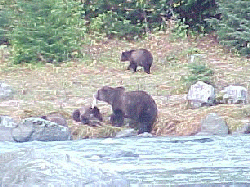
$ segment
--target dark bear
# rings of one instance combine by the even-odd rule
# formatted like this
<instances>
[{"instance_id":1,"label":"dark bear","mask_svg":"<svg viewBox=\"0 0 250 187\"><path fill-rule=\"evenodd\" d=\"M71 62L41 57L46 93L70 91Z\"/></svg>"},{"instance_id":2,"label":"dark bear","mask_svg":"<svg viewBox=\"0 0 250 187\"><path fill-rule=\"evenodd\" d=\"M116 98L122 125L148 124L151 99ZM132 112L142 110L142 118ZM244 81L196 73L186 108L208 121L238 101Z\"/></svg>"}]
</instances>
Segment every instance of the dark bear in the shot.
<instances>
[{"instance_id":1,"label":"dark bear","mask_svg":"<svg viewBox=\"0 0 250 187\"><path fill-rule=\"evenodd\" d=\"M82 124L86 124L92 126L98 126L101 124L99 123L103 121L102 113L101 115L99 108L95 107L91 107L87 106L89 107L82 107L81 109L77 109L73 112L72 117L76 122L81 122Z\"/></svg>"},{"instance_id":2,"label":"dark bear","mask_svg":"<svg viewBox=\"0 0 250 187\"><path fill-rule=\"evenodd\" d=\"M136 73L137 66L141 66L143 67L145 72L149 74L150 72L150 67L152 66L153 58L152 54L146 49L140 49L136 50L133 50L122 52L121 57L121 61L130 61L130 63L127 69L130 70L132 68Z\"/></svg>"},{"instance_id":3,"label":"dark bear","mask_svg":"<svg viewBox=\"0 0 250 187\"><path fill-rule=\"evenodd\" d=\"M57 123L59 125L67 127L68 126L67 123L66 119L64 118L62 114L55 112L53 113L48 114L45 116L41 116L41 118L49 121Z\"/></svg>"},{"instance_id":4,"label":"dark bear","mask_svg":"<svg viewBox=\"0 0 250 187\"><path fill-rule=\"evenodd\" d=\"M120 126L124 125L124 118L128 118L134 120L138 125L139 130L138 134L145 132L151 132L153 124L156 120L157 116L157 106L155 102L152 97L143 91L135 91L125 92L125 87L118 87L114 88L107 86L105 86L98 90L95 96L96 100L104 101L111 105L112 105L112 110L113 112L111 116L110 120L113 126Z\"/></svg>"}]
</instances>

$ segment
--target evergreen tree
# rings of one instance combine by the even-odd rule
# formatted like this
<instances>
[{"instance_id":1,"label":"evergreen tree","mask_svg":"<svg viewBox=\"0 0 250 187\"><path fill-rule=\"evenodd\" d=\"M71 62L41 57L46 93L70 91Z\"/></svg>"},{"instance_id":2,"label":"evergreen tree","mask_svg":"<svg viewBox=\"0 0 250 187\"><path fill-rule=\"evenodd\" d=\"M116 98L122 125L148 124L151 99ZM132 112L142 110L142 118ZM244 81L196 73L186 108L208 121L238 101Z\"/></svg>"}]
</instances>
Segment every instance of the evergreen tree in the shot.
<instances>
[{"instance_id":1,"label":"evergreen tree","mask_svg":"<svg viewBox=\"0 0 250 187\"><path fill-rule=\"evenodd\" d=\"M221 20L215 19L211 19L209 20L211 24L215 29L217 32L220 43L221 43L234 49L238 51L242 54L250 57L250 1L248 0L221 0L219 6L218 13L222 14Z\"/></svg>"},{"instance_id":2,"label":"evergreen tree","mask_svg":"<svg viewBox=\"0 0 250 187\"><path fill-rule=\"evenodd\" d=\"M179 14L179 18L191 29L200 32L206 32L206 30L207 24L205 20L206 18L217 17L216 10L218 6L217 5L215 0L173 0L172 3L173 11Z\"/></svg>"},{"instance_id":3,"label":"evergreen tree","mask_svg":"<svg viewBox=\"0 0 250 187\"><path fill-rule=\"evenodd\" d=\"M12 47L12 55L14 63L33 62L37 62L39 61L52 63L65 61L73 57L72 56L73 52L80 54L80 46L84 33L81 20L81 12L79 4L72 0L65 1L63 0L20 0L16 2L15 6L6 6L7 10L11 12L11 16L13 28L9 35L10 43Z\"/></svg>"}]
</instances>

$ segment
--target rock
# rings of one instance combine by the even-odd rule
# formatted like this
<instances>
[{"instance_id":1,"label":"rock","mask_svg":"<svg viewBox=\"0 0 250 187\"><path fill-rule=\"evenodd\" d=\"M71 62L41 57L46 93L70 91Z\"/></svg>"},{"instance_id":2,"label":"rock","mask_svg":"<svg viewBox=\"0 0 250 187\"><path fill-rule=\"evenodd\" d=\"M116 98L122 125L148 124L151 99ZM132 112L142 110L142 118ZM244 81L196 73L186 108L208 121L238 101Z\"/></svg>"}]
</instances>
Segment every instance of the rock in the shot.
<instances>
[{"instance_id":1,"label":"rock","mask_svg":"<svg viewBox=\"0 0 250 187\"><path fill-rule=\"evenodd\" d=\"M191 107L192 108L198 108L205 105L213 105L215 101L215 92L214 87L201 81L198 81L197 83L191 86L188 92L188 96L187 97L189 104Z\"/></svg>"},{"instance_id":2,"label":"rock","mask_svg":"<svg viewBox=\"0 0 250 187\"><path fill-rule=\"evenodd\" d=\"M188 62L191 63L200 63L205 61L207 57L207 55L203 54L193 54L189 56Z\"/></svg>"},{"instance_id":3,"label":"rock","mask_svg":"<svg viewBox=\"0 0 250 187\"><path fill-rule=\"evenodd\" d=\"M14 120L14 119L8 116L0 116L0 126L9 127L16 127L17 125Z\"/></svg>"},{"instance_id":4,"label":"rock","mask_svg":"<svg viewBox=\"0 0 250 187\"><path fill-rule=\"evenodd\" d=\"M17 125L14 120L14 119L8 116L0 116L0 141L14 141L12 137L11 133L14 127L18 126Z\"/></svg>"},{"instance_id":5,"label":"rock","mask_svg":"<svg viewBox=\"0 0 250 187\"><path fill-rule=\"evenodd\" d=\"M236 131L231 134L235 135L246 134L250 134L250 122L247 123L241 127L236 130Z\"/></svg>"},{"instance_id":6,"label":"rock","mask_svg":"<svg viewBox=\"0 0 250 187\"><path fill-rule=\"evenodd\" d=\"M211 113L207 115L205 119L202 120L201 125L201 131L196 134L199 135L206 136L215 135L227 135L229 134L229 130L227 125L225 121L219 116L215 113Z\"/></svg>"},{"instance_id":7,"label":"rock","mask_svg":"<svg viewBox=\"0 0 250 187\"><path fill-rule=\"evenodd\" d=\"M31 140L31 137L34 131L33 130L33 123L28 121L28 122L23 123L19 123L17 127L12 130L12 136L14 140L14 141L19 142L26 142Z\"/></svg>"},{"instance_id":8,"label":"rock","mask_svg":"<svg viewBox=\"0 0 250 187\"><path fill-rule=\"evenodd\" d=\"M66 127L56 124L58 123L48 121L41 118L25 118L22 123L20 123L17 127L13 129L12 134L14 140L18 142L35 141L63 141L70 140L71 138L70 132L68 127Z\"/></svg>"},{"instance_id":9,"label":"rock","mask_svg":"<svg viewBox=\"0 0 250 187\"><path fill-rule=\"evenodd\" d=\"M138 133L136 133L138 132L133 129L124 129L126 130L119 131L116 135L117 138L126 137L137 136Z\"/></svg>"},{"instance_id":10,"label":"rock","mask_svg":"<svg viewBox=\"0 0 250 187\"><path fill-rule=\"evenodd\" d=\"M41 118L51 122L54 122L58 124L59 125L63 126L68 127L67 122L63 115L59 113L55 112L53 113L51 113L41 117Z\"/></svg>"},{"instance_id":11,"label":"rock","mask_svg":"<svg viewBox=\"0 0 250 187\"><path fill-rule=\"evenodd\" d=\"M230 86L223 88L225 89L221 92L224 93L223 98L223 103L228 103L233 104L242 103L246 104L247 102L247 89L245 87L239 86L234 86L230 85Z\"/></svg>"},{"instance_id":12,"label":"rock","mask_svg":"<svg viewBox=\"0 0 250 187\"><path fill-rule=\"evenodd\" d=\"M10 85L7 84L3 82L0 82L0 100L4 100L13 98L14 92Z\"/></svg>"},{"instance_id":13,"label":"rock","mask_svg":"<svg viewBox=\"0 0 250 187\"><path fill-rule=\"evenodd\" d=\"M152 137L153 135L151 133L145 132L144 133L138 134L138 136L143 137Z\"/></svg>"}]
</instances>

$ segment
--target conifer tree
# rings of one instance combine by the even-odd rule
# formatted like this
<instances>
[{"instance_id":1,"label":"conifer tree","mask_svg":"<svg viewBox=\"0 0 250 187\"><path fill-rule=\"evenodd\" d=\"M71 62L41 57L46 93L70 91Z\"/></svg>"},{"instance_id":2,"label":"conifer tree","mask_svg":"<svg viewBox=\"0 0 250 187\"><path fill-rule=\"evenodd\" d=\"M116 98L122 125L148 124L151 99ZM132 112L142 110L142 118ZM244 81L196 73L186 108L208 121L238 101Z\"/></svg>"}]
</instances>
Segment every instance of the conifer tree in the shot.
<instances>
[{"instance_id":1,"label":"conifer tree","mask_svg":"<svg viewBox=\"0 0 250 187\"><path fill-rule=\"evenodd\" d=\"M230 47L232 49L234 49L244 55L249 56L250 56L250 1L248 0L221 0L219 6L218 12L221 13L221 20L215 19L211 19L210 22L217 32L220 43Z\"/></svg>"}]
</instances>

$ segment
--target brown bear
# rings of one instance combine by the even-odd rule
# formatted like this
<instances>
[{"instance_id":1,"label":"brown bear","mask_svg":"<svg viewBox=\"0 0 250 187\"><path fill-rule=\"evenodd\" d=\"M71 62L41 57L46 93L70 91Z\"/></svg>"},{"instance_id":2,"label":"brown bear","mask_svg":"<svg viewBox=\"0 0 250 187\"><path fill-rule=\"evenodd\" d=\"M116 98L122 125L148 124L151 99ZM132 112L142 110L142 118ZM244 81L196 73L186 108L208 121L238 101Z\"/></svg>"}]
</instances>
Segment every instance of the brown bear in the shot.
<instances>
[{"instance_id":1,"label":"brown bear","mask_svg":"<svg viewBox=\"0 0 250 187\"><path fill-rule=\"evenodd\" d=\"M116 88L105 86L98 90L95 96L96 99L102 101L106 102L112 106L112 110L113 112L111 116L110 120L113 126L120 126L124 125L124 118L128 118L133 120L137 122L139 131L138 134L145 132L151 132L153 124L156 120L157 116L157 106L155 102L152 97L143 91L135 91L125 92L125 87L116 87Z\"/></svg>"},{"instance_id":2,"label":"brown bear","mask_svg":"<svg viewBox=\"0 0 250 187\"><path fill-rule=\"evenodd\" d=\"M150 67L152 66L153 58L152 54L146 49L139 49L137 50L133 50L122 52L121 57L121 61L130 61L130 63L127 69L128 70L132 69L131 68L136 72L137 66L141 66L143 67L145 72L149 74L150 72Z\"/></svg>"},{"instance_id":3,"label":"brown bear","mask_svg":"<svg viewBox=\"0 0 250 187\"><path fill-rule=\"evenodd\" d=\"M55 112L53 113L48 114L45 116L41 116L41 118L49 121L57 123L59 125L67 127L68 126L67 123L66 119L64 118L62 114Z\"/></svg>"},{"instance_id":4,"label":"brown bear","mask_svg":"<svg viewBox=\"0 0 250 187\"><path fill-rule=\"evenodd\" d=\"M72 117L76 122L81 122L82 124L86 124L92 126L98 126L101 124L99 123L103 121L102 113L101 115L99 108L95 107L91 107L87 106L89 107L82 107L81 109L77 109L73 112Z\"/></svg>"}]
</instances>

